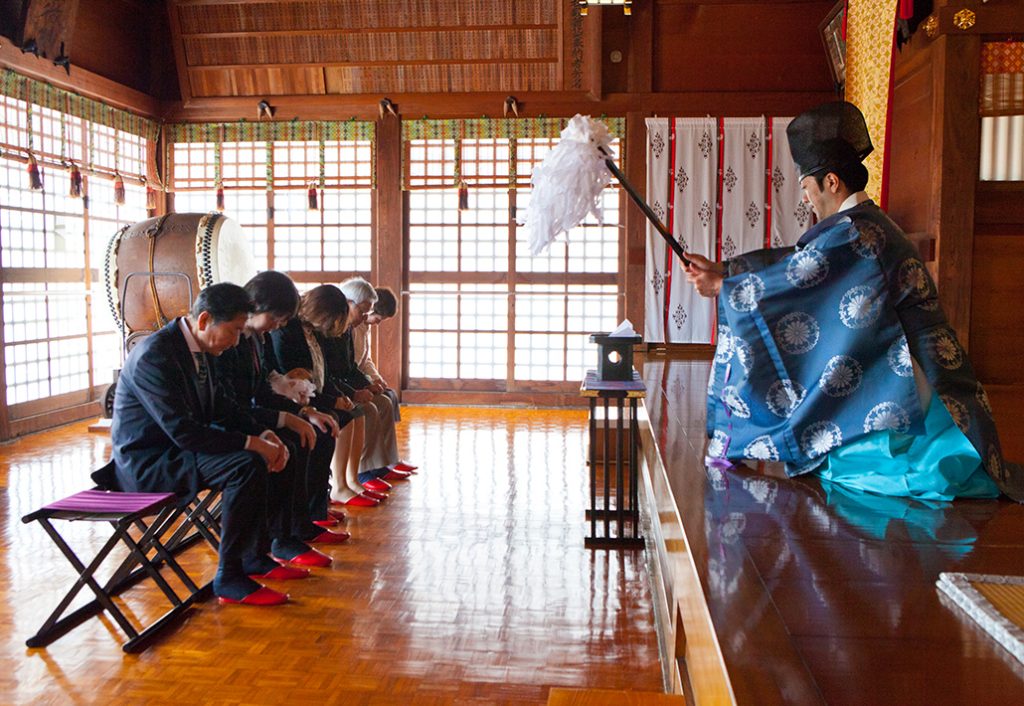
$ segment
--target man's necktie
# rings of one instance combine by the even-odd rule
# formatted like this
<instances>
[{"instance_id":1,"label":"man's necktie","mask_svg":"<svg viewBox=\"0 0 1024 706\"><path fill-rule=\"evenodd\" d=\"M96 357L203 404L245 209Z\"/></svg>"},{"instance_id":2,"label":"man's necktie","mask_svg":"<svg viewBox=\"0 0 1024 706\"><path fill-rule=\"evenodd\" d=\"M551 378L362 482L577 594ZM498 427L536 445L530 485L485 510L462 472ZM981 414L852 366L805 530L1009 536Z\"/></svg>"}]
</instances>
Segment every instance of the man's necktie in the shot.
<instances>
[{"instance_id":1,"label":"man's necktie","mask_svg":"<svg viewBox=\"0 0 1024 706\"><path fill-rule=\"evenodd\" d=\"M209 379L209 370L205 353L193 353L196 363L200 400L204 409L208 409L210 400Z\"/></svg>"}]
</instances>

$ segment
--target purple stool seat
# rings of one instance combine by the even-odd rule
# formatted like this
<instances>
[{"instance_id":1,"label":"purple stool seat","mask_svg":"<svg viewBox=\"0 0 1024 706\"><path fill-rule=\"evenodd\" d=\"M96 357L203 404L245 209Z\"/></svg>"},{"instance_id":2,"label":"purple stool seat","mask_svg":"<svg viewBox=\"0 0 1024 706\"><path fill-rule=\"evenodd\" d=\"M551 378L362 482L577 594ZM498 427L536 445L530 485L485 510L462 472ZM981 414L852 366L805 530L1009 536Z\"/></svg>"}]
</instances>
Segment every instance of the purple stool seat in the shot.
<instances>
[{"instance_id":1,"label":"purple stool seat","mask_svg":"<svg viewBox=\"0 0 1024 706\"><path fill-rule=\"evenodd\" d=\"M175 501L175 493L124 493L93 489L83 491L44 506L22 518L23 522L29 523L41 517L59 517L66 521L71 519L103 521L126 515L136 515L143 517L157 512Z\"/></svg>"},{"instance_id":2,"label":"purple stool seat","mask_svg":"<svg viewBox=\"0 0 1024 706\"><path fill-rule=\"evenodd\" d=\"M84 515L121 515L138 514L142 516L154 513L175 499L175 493L126 493L92 489L79 492L45 506L36 512L61 513L80 513Z\"/></svg>"}]
</instances>

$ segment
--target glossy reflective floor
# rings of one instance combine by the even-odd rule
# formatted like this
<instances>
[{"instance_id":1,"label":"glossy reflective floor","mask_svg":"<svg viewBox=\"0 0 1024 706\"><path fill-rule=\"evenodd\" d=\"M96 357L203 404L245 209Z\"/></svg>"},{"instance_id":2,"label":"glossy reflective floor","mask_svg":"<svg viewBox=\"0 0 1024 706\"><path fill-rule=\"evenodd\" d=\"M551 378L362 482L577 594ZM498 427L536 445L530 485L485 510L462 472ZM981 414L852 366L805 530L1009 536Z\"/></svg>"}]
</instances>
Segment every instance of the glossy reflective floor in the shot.
<instances>
[{"instance_id":1,"label":"glossy reflective floor","mask_svg":"<svg viewBox=\"0 0 1024 706\"><path fill-rule=\"evenodd\" d=\"M0 598L0 704L130 703L503 704L545 703L551 686L660 691L661 677L643 554L584 550L586 487L584 412L435 408L404 408L399 441L403 456L420 464L422 471L409 482L399 483L383 507L349 512L350 544L326 550L336 558L333 566L304 581L271 584L290 591L294 602L280 609L222 607L211 601L199 605L183 624L172 627L142 655L126 655L119 649L124 635L106 617L92 619L46 648L30 650L23 645L58 601L75 575L38 524L22 525L21 516L53 500L89 487L88 472L109 457L109 439L77 424L0 447ZM60 523L59 528L75 549L97 545L108 533L89 523ZM123 603L136 615L146 616L163 607L152 584L126 592ZM215 558L198 544L181 555L191 575L211 578Z\"/></svg>"}]
</instances>

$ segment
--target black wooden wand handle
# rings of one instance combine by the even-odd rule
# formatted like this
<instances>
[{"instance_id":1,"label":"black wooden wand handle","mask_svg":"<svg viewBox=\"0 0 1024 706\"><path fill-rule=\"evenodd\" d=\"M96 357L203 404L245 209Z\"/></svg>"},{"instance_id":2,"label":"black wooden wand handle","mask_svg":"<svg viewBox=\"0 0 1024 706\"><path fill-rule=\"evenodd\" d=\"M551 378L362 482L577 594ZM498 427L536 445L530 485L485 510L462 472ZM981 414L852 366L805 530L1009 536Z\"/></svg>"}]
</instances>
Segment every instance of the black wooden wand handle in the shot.
<instances>
[{"instance_id":1,"label":"black wooden wand handle","mask_svg":"<svg viewBox=\"0 0 1024 706\"><path fill-rule=\"evenodd\" d=\"M606 165L632 199L665 240L666 242L685 265L690 265L691 261L685 257L683 248L662 223L657 216L635 190L604 149L599 147L599 149L604 156Z\"/></svg>"}]
</instances>

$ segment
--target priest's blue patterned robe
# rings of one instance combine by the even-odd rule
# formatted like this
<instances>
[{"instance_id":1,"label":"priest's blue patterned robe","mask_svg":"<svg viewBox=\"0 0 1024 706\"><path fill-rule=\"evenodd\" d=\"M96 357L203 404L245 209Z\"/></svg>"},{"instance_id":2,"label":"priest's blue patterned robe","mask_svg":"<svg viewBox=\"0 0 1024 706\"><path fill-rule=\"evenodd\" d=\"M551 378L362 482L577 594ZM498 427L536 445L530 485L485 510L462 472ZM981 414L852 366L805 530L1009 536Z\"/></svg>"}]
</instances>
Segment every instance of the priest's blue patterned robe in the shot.
<instances>
[{"instance_id":1,"label":"priest's blue patterned robe","mask_svg":"<svg viewBox=\"0 0 1024 706\"><path fill-rule=\"evenodd\" d=\"M977 450L989 475L1005 494L1024 502L1024 470L1003 460L988 399L939 304L935 284L903 231L869 200L825 219L806 232L795 247L759 250L730 259L719 297L717 349L708 388L708 455L714 457L784 461L791 476L817 469L831 450L881 429L916 435L922 434L924 413L914 380L912 356L960 429Z\"/></svg>"}]
</instances>

